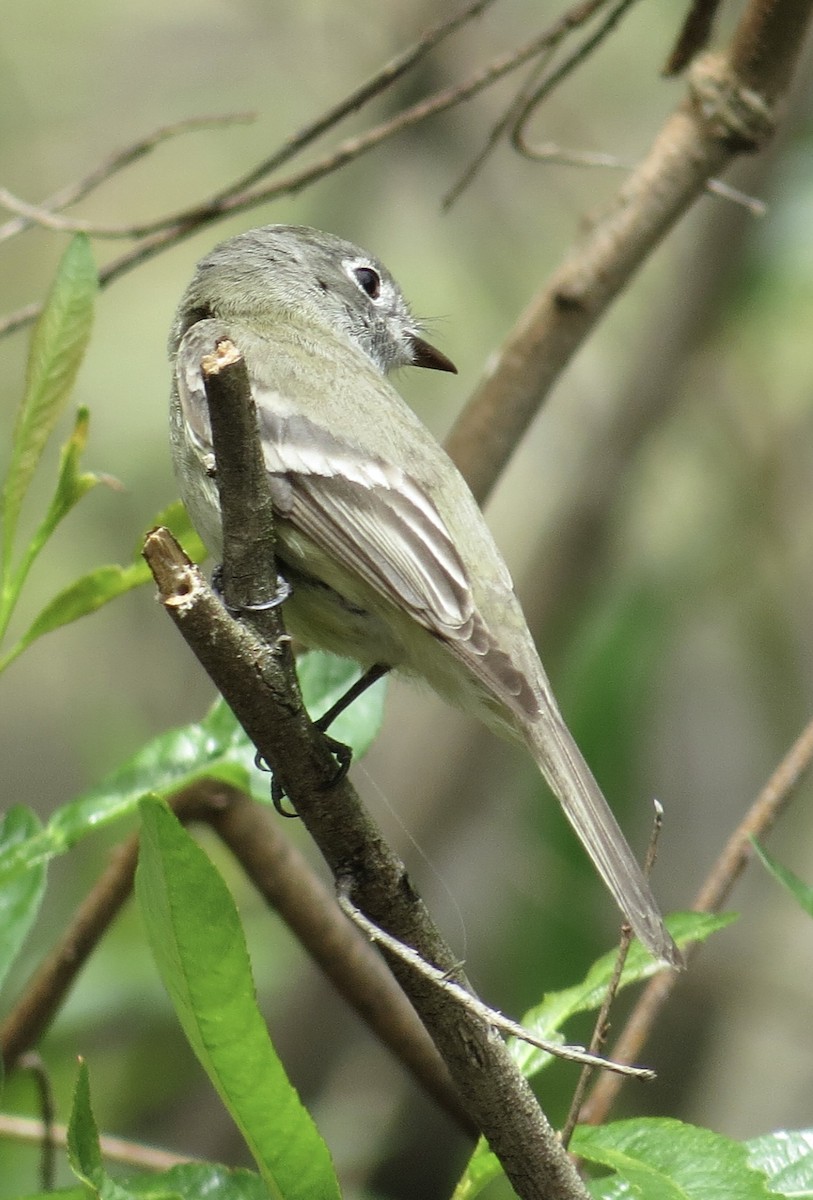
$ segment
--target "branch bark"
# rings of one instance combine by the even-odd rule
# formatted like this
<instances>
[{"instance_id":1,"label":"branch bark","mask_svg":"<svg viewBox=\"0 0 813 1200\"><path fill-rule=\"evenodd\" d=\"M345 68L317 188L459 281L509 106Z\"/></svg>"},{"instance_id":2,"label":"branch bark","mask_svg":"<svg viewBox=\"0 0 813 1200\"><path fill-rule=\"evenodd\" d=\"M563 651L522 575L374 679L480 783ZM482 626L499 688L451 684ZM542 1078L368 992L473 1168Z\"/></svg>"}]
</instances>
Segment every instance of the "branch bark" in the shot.
<instances>
[{"instance_id":1,"label":"branch bark","mask_svg":"<svg viewBox=\"0 0 813 1200\"><path fill-rule=\"evenodd\" d=\"M603 314L669 230L737 154L757 151L771 135L774 125L773 108L790 83L810 21L811 0L788 5L755 0L744 13L727 54L700 59L689 76L689 93L659 132L648 154L622 187L607 214L597 222L586 240L562 265L522 315L451 431L445 445L481 503L485 500L518 443L559 376Z\"/></svg>"},{"instance_id":2,"label":"branch bark","mask_svg":"<svg viewBox=\"0 0 813 1200\"><path fill-rule=\"evenodd\" d=\"M306 717L290 660L280 653L280 634L262 642L250 627L252 612L239 621L232 619L165 529L149 534L144 550L166 609L284 789L330 867L337 882L370 920L470 991L468 982L412 885L403 864L389 848L346 778L338 778L327 741ZM495 1030L483 1019L462 1009L453 997L385 950L384 956L445 1061L469 1116L486 1137L518 1195L529 1200L584 1200L586 1192L531 1091ZM255 565L254 596L272 595L277 583L266 527L253 519L256 511L266 511L267 479L254 468L263 461L256 424L249 382L242 361L222 346L218 370L206 378L221 504L243 515L243 536L248 543L259 535L246 559ZM234 403L242 405L243 415L214 409ZM259 483L259 494L249 489Z\"/></svg>"}]
</instances>

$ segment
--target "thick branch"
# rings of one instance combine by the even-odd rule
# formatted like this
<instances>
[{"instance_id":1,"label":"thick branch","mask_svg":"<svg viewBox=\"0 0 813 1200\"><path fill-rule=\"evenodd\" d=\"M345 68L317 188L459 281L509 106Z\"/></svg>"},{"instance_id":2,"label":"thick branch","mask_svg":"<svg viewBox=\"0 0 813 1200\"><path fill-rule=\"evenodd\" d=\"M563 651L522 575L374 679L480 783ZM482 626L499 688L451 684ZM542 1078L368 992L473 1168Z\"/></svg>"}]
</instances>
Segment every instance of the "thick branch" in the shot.
<instances>
[{"instance_id":1,"label":"thick branch","mask_svg":"<svg viewBox=\"0 0 813 1200\"><path fill-rule=\"evenodd\" d=\"M307 720L295 680L278 653L278 643L262 643L244 623L232 620L165 529L150 534L144 549L165 607L285 790L328 863L338 883L350 893L356 906L387 933L408 945L463 986L468 985L450 948L444 943L410 881L405 868L384 841L346 778L337 780L335 764L324 739ZM587 1195L564 1151L499 1036L486 1021L462 1009L453 997L385 951L391 970L410 999L448 1067L470 1117L487 1138L520 1197L563 1200ZM248 522L253 508L265 500L244 490L246 476L223 463L228 455L244 466L259 452L255 418L253 444L241 446L235 437L218 444L218 428L246 429L253 423L239 417L212 422L219 483L233 479L239 494L231 501ZM266 594L275 584L268 543L259 542L254 549L256 595ZM250 411L254 405L246 382L240 402ZM240 389L222 388L221 399L234 398ZM221 372L239 371L239 362Z\"/></svg>"},{"instance_id":2,"label":"thick branch","mask_svg":"<svg viewBox=\"0 0 813 1200\"><path fill-rule=\"evenodd\" d=\"M586 242L562 265L520 319L448 437L447 449L467 478L477 498L483 502L558 377L602 315L668 231L737 153L756 150L772 132L770 106L787 89L811 13L811 1L784 6L754 0L743 18L727 57L701 59L692 72L688 96L662 128L647 156L622 187L609 213L596 224Z\"/></svg>"}]
</instances>

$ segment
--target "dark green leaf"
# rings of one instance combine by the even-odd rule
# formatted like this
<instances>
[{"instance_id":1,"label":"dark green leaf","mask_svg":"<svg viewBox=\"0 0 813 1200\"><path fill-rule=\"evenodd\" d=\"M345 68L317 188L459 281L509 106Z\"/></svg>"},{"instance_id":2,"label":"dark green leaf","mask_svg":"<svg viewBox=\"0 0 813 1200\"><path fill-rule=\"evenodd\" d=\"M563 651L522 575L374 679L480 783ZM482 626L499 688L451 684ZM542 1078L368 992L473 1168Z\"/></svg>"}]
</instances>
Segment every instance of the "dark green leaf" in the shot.
<instances>
[{"instance_id":1,"label":"dark green leaf","mask_svg":"<svg viewBox=\"0 0 813 1200\"><path fill-rule=\"evenodd\" d=\"M21 505L48 438L70 394L90 336L97 283L97 275L88 237L80 233L74 237L62 257L54 283L32 337L27 370L26 388L16 420L11 458L2 496L3 524L3 543L2 566L4 581L8 579L13 540Z\"/></svg>"},{"instance_id":2,"label":"dark green leaf","mask_svg":"<svg viewBox=\"0 0 813 1200\"><path fill-rule=\"evenodd\" d=\"M708 1130L684 1124L677 1120L640 1118L617 1122L599 1127L577 1127L571 1145L573 1153L591 1162L612 1169L649 1200L744 1200L768 1200L771 1194L762 1175L750 1166L745 1146Z\"/></svg>"},{"instance_id":3,"label":"dark green leaf","mask_svg":"<svg viewBox=\"0 0 813 1200\"><path fill-rule=\"evenodd\" d=\"M45 865L39 865L19 874L0 888L0 988L37 915L45 889ZM0 853L8 849L13 849L36 835L41 830L41 822L34 812L21 806L14 806L0 820Z\"/></svg>"},{"instance_id":4,"label":"dark green leaf","mask_svg":"<svg viewBox=\"0 0 813 1200\"><path fill-rule=\"evenodd\" d=\"M813 916L813 887L805 883L793 872L781 864L760 845L755 838L750 839L758 855L767 870L809 916Z\"/></svg>"},{"instance_id":5,"label":"dark green leaf","mask_svg":"<svg viewBox=\"0 0 813 1200\"><path fill-rule=\"evenodd\" d=\"M217 870L165 805L146 799L141 806L143 827L136 890L155 961L190 1045L244 1136L272 1196L292 1200L325 1200L340 1196L329 1153L276 1056L257 1005L244 935L232 897Z\"/></svg>"}]
</instances>

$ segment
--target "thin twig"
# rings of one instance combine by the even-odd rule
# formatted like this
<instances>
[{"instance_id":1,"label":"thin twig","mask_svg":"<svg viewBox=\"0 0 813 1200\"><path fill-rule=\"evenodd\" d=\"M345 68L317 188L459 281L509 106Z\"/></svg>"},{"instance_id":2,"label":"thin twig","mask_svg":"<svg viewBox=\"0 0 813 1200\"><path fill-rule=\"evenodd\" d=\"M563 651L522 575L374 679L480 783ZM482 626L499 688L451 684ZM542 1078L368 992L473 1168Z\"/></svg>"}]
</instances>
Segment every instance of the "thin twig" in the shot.
<instances>
[{"instance_id":1,"label":"thin twig","mask_svg":"<svg viewBox=\"0 0 813 1200\"><path fill-rule=\"evenodd\" d=\"M580 1046L564 1044L541 1038L495 1009L479 1000L449 977L448 972L442 971L425 960L413 949L388 934L364 915L352 901L341 883L338 889L338 902L341 909L372 941L386 948L390 953L455 998L460 1005L503 1032L552 1055L566 1060L621 1073L637 1078L650 1080L655 1077L654 1072L647 1068L633 1067L600 1057Z\"/></svg>"},{"instance_id":2,"label":"thin twig","mask_svg":"<svg viewBox=\"0 0 813 1200\"><path fill-rule=\"evenodd\" d=\"M21 1069L31 1074L36 1083L41 1117L40 1123L41 1129L40 1147L41 1151L40 1168L40 1185L43 1192L50 1192L54 1188L56 1169L55 1151L56 1147L55 1130L55 1115L56 1109L51 1078L40 1055L31 1051L21 1056L18 1064Z\"/></svg>"},{"instance_id":3,"label":"thin twig","mask_svg":"<svg viewBox=\"0 0 813 1200\"><path fill-rule=\"evenodd\" d=\"M606 216L595 224L586 241L558 270L522 316L451 430L445 446L482 503L560 374L600 318L665 235L737 153L754 150L769 138L773 129L769 105L788 84L802 44L799 6L792 6L795 43L784 25L775 39L779 62L755 55L752 37L735 35L730 58L703 59L691 70L689 98L667 119L648 154L624 184ZM767 88L764 97L755 87L764 80ZM810 1L804 15L810 19Z\"/></svg>"},{"instance_id":4,"label":"thin twig","mask_svg":"<svg viewBox=\"0 0 813 1200\"><path fill-rule=\"evenodd\" d=\"M193 131L256 121L256 113L243 113L193 117L163 126L105 158L84 176L60 189L36 206L37 211L51 215L81 200L113 176L148 154L164 141ZM28 217L19 216L0 226L0 241L6 240L22 232L37 222Z\"/></svg>"},{"instance_id":5,"label":"thin twig","mask_svg":"<svg viewBox=\"0 0 813 1200\"><path fill-rule=\"evenodd\" d=\"M219 195L223 199L236 192L245 191L285 163L348 115L357 111L372 98L392 85L449 36L491 6L494 0L476 0L456 14L421 35L413 45L395 57L368 80L336 105L288 139L282 147Z\"/></svg>"},{"instance_id":6,"label":"thin twig","mask_svg":"<svg viewBox=\"0 0 813 1200\"><path fill-rule=\"evenodd\" d=\"M158 1172L199 1160L112 1136L101 1134L99 1140L102 1156L107 1160L136 1168ZM40 1142L45 1135L45 1124L41 1121L0 1112L0 1135L23 1142ZM67 1126L55 1122L49 1129L55 1146L63 1148L67 1145Z\"/></svg>"},{"instance_id":7,"label":"thin twig","mask_svg":"<svg viewBox=\"0 0 813 1200\"><path fill-rule=\"evenodd\" d=\"M533 150L525 140L524 132L525 126L538 105L599 46L612 31L626 12L638 0L618 0L616 6L606 17L593 34L589 36L540 84L531 93L525 100L515 118L511 139L515 149L526 157L534 158Z\"/></svg>"},{"instance_id":8,"label":"thin twig","mask_svg":"<svg viewBox=\"0 0 813 1200\"><path fill-rule=\"evenodd\" d=\"M632 939L632 928L626 921L621 928L618 950L612 974L596 1019L589 1047L591 1053L598 1054L606 1043L609 1027L609 1014L619 987ZM587 1090L594 1073L591 1067L585 1067L580 1074L560 1136L563 1146L568 1147L579 1117ZM657 855L657 847L663 823L663 807L655 800L655 812L644 864L644 873L646 878L650 877Z\"/></svg>"},{"instance_id":9,"label":"thin twig","mask_svg":"<svg viewBox=\"0 0 813 1200\"><path fill-rule=\"evenodd\" d=\"M558 19L556 24L549 32L548 40L528 79L490 132L482 148L456 182L447 192L442 201L443 209L448 210L471 183L507 130L515 124L519 114L523 111L528 98L533 94L539 77L564 38L575 29L589 21L609 0L582 0Z\"/></svg>"},{"instance_id":10,"label":"thin twig","mask_svg":"<svg viewBox=\"0 0 813 1200\"><path fill-rule=\"evenodd\" d=\"M673 48L663 69L664 75L669 76L677 74L687 66L692 59L706 47L711 36L715 17L721 0L692 0L691 6Z\"/></svg>"},{"instance_id":11,"label":"thin twig","mask_svg":"<svg viewBox=\"0 0 813 1200\"><path fill-rule=\"evenodd\" d=\"M558 23L512 51L497 56L464 82L440 91L359 135L347 139L319 160L280 180L273 181L260 187L238 190L232 185L205 201L155 221L129 227L129 235L138 240L138 244L107 264L99 273L99 283L102 288L170 246L178 244L205 226L227 215L237 214L286 195L294 194L376 148L389 139L468 100L545 51L552 38L557 37ZM40 314L41 304L29 304L0 319L0 338L29 324ZM307 130L293 140L307 139ZM313 125L322 127L321 120ZM287 154L284 147L279 154Z\"/></svg>"},{"instance_id":12,"label":"thin twig","mask_svg":"<svg viewBox=\"0 0 813 1200\"><path fill-rule=\"evenodd\" d=\"M803 731L771 775L718 857L693 902L692 909L699 912L717 912L726 901L734 885L753 855L752 838L764 840L792 799L796 789L813 764L813 719ZM670 972L662 972L652 978L636 1004L614 1048L614 1056L621 1061L632 1061L639 1056L661 1009L673 990L678 977ZM603 1124L619 1092L620 1080L604 1076L598 1081L579 1118L582 1123ZM700 948L699 944L685 949L688 962Z\"/></svg>"}]
</instances>

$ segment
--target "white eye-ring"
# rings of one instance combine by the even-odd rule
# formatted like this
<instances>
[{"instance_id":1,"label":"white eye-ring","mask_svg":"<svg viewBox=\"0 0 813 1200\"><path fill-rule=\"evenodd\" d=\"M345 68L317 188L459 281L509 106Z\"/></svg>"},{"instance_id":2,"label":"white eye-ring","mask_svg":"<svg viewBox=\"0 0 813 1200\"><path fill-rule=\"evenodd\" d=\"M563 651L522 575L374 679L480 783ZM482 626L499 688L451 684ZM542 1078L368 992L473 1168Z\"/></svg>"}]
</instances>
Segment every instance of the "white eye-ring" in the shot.
<instances>
[{"instance_id":1,"label":"white eye-ring","mask_svg":"<svg viewBox=\"0 0 813 1200\"><path fill-rule=\"evenodd\" d=\"M378 271L368 263L362 262L346 263L346 270L350 276L371 300L377 300L381 294L381 277Z\"/></svg>"}]
</instances>

